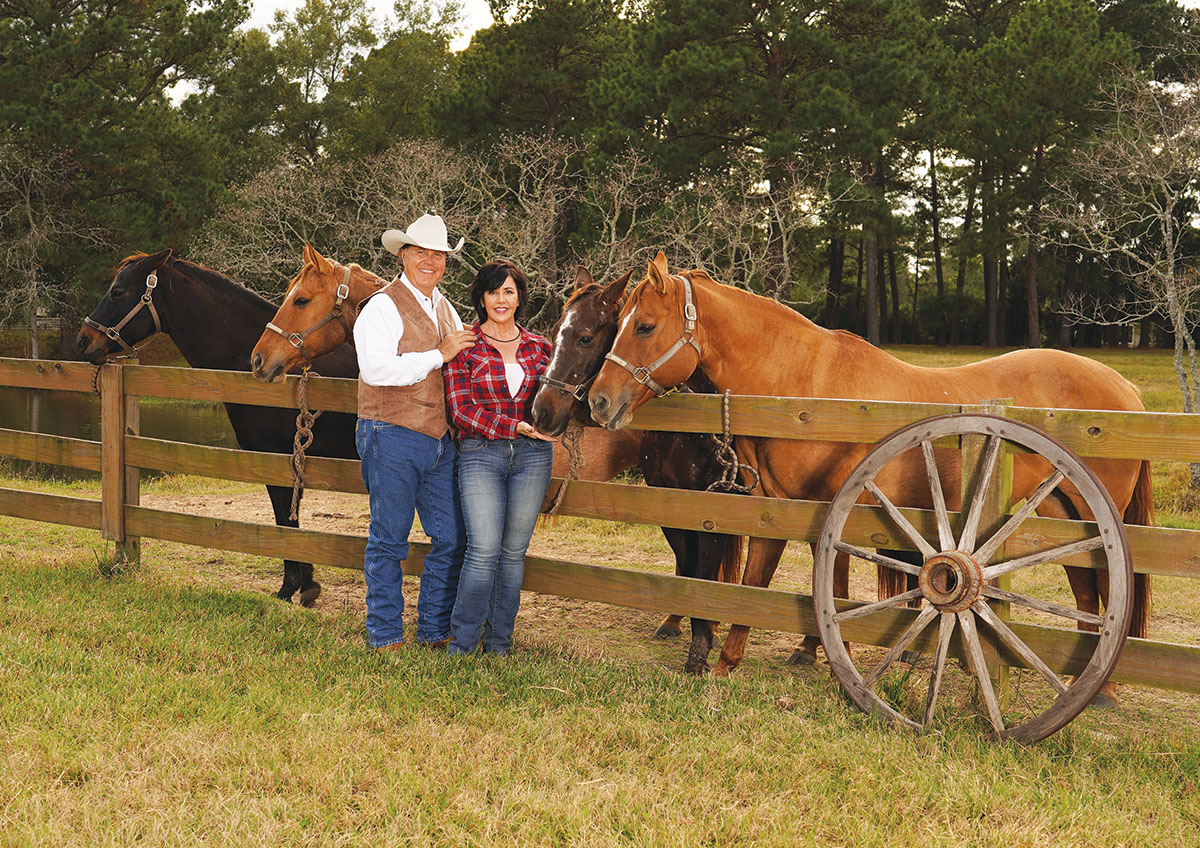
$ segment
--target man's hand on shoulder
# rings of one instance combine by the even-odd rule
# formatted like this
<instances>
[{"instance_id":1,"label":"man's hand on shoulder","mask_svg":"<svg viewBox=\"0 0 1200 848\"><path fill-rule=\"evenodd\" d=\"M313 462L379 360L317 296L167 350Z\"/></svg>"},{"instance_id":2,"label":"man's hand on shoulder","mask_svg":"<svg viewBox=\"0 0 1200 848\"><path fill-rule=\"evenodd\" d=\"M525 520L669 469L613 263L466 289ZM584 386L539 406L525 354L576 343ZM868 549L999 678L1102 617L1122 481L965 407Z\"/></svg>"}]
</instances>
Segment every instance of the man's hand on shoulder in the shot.
<instances>
[{"instance_id":1,"label":"man's hand on shoulder","mask_svg":"<svg viewBox=\"0 0 1200 848\"><path fill-rule=\"evenodd\" d=\"M473 330L465 329L448 333L437 348L442 355L444 364L450 361L462 351L475 345L475 336Z\"/></svg>"}]
</instances>

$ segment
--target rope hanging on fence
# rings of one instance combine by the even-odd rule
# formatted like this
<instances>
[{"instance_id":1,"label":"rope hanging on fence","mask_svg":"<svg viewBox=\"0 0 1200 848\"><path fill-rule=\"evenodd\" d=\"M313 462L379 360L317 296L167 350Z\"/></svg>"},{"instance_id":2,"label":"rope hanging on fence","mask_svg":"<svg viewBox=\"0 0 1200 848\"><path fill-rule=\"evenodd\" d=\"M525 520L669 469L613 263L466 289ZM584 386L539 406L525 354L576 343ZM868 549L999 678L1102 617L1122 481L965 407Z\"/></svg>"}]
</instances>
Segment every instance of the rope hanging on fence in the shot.
<instances>
[{"instance_id":1,"label":"rope hanging on fence","mask_svg":"<svg viewBox=\"0 0 1200 848\"><path fill-rule=\"evenodd\" d=\"M732 436L730 432L730 418L729 413L730 391L726 389L722 401L723 435L712 437L717 446L716 456L724 468L722 477L708 486L706 491L720 490L748 494L758 487L760 480L759 474L753 466L738 462L736 453L732 446ZM744 468L753 482L748 485L737 482L739 473Z\"/></svg>"},{"instance_id":2,"label":"rope hanging on fence","mask_svg":"<svg viewBox=\"0 0 1200 848\"><path fill-rule=\"evenodd\" d=\"M586 462L581 449L581 444L584 433L583 427L572 423L562 435L561 443L568 453L568 469L563 481L555 495L550 507L547 511L547 515L556 515L565 494L569 481L578 479L579 470L583 468Z\"/></svg>"},{"instance_id":3,"label":"rope hanging on fence","mask_svg":"<svg viewBox=\"0 0 1200 848\"><path fill-rule=\"evenodd\" d=\"M293 477L293 492L289 519L298 521L298 507L306 484L305 473L305 453L314 439L312 428L316 420L322 413L318 411L314 413L308 409L307 396L307 382L311 373L310 368L306 364L299 381L297 395L298 412L291 465Z\"/></svg>"}]
</instances>

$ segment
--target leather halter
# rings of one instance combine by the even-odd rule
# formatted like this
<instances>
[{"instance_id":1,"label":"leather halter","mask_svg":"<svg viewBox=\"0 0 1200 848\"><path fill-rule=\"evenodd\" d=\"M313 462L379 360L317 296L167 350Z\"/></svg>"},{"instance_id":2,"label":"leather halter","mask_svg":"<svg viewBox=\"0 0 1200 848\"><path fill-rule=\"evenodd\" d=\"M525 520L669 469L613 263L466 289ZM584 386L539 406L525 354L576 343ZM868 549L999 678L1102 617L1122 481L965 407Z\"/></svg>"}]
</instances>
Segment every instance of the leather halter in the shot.
<instances>
[{"instance_id":1,"label":"leather halter","mask_svg":"<svg viewBox=\"0 0 1200 848\"><path fill-rule=\"evenodd\" d=\"M349 289L348 284L351 271L349 267L334 263L343 270L343 281L336 289L334 304L329 313L312 326L300 333L288 333L272 322L266 323L266 329L275 332L285 339L294 347L299 350L306 360L311 362L314 358L304 347L304 340L313 333L336 319L343 327L345 340L349 341L353 337L351 328L347 323L342 308L344 302L349 295Z\"/></svg>"},{"instance_id":2,"label":"leather halter","mask_svg":"<svg viewBox=\"0 0 1200 848\"><path fill-rule=\"evenodd\" d=\"M544 373L540 374L538 378L540 382L551 387L565 392L581 403L586 400L589 389L598 374L598 369L597 372L583 382L578 384L569 384L554 378L549 377Z\"/></svg>"},{"instance_id":3,"label":"leather halter","mask_svg":"<svg viewBox=\"0 0 1200 848\"><path fill-rule=\"evenodd\" d=\"M162 332L160 319L152 299L154 290L157 284L157 275L156 270L152 270L146 280L144 293L131 311L116 325L109 327L105 327L94 320L89 316L84 319L84 324L97 330L110 339L118 343L125 351L127 356L135 356L140 348L146 345L153 336ZM136 346L131 346L120 335L121 329L133 319L143 308L148 308L154 321L155 331L149 335Z\"/></svg>"},{"instance_id":4,"label":"leather halter","mask_svg":"<svg viewBox=\"0 0 1200 848\"><path fill-rule=\"evenodd\" d=\"M686 277L679 275L670 275L672 279L682 282L684 290L684 329L682 335L669 349L649 366L634 366L610 351L605 358L614 362L629 372L635 381L649 388L658 397L662 397L678 387L664 388L651 377L653 373L664 365L680 350L688 344L692 345L698 356L702 353L695 339L694 332L697 320L697 312L693 300L691 283Z\"/></svg>"}]
</instances>

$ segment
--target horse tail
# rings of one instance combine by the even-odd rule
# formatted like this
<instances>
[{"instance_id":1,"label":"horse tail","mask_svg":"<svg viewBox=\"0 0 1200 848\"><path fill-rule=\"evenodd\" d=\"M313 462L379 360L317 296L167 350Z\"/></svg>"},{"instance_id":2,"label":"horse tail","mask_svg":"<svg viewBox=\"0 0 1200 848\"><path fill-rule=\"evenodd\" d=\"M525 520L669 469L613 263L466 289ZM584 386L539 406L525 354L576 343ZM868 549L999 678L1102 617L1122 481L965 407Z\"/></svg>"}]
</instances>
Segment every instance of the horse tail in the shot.
<instances>
[{"instance_id":1,"label":"horse tail","mask_svg":"<svg viewBox=\"0 0 1200 848\"><path fill-rule=\"evenodd\" d=\"M1148 460L1143 460L1140 465L1137 481L1131 499L1124 512L1123 519L1126 524L1148 526L1154 524L1155 519L1150 464ZM1134 573L1134 592L1133 608L1129 629L1129 635L1140 638L1146 637L1152 598L1150 574Z\"/></svg>"},{"instance_id":2,"label":"horse tail","mask_svg":"<svg viewBox=\"0 0 1200 848\"><path fill-rule=\"evenodd\" d=\"M721 558L718 573L718 581L725 583L736 584L740 582L745 541L745 536L722 536Z\"/></svg>"}]
</instances>

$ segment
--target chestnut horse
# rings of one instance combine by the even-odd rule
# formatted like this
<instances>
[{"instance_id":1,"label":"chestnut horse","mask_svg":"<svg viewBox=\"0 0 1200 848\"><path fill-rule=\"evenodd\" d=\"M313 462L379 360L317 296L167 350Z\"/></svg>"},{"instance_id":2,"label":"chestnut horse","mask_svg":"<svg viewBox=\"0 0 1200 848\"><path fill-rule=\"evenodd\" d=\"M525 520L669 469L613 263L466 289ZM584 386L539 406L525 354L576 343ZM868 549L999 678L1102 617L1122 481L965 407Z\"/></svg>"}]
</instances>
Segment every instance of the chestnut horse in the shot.
<instances>
[{"instance_id":1,"label":"chestnut horse","mask_svg":"<svg viewBox=\"0 0 1200 848\"><path fill-rule=\"evenodd\" d=\"M589 391L593 419L611 429L625 427L636 408L656 394L646 384L676 385L700 366L718 389L745 395L814 397L968 404L991 398L1010 398L1019 406L1142 411L1137 389L1110 368L1083 357L1051 349L1024 350L955 368L925 368L909 365L848 332L826 330L779 303L714 281L702 269L671 275L661 252L624 306L612 352ZM756 468L761 476L756 495L829 501L871 445L741 437L736 440L739 460ZM1087 463L1102 480L1128 524L1147 524L1152 520L1148 461L1095 459ZM929 509L931 496L919 456L879 485L895 504ZM784 541L751 539L742 583L757 586L768 585L784 548ZM1092 569L1068 567L1068 578L1079 609L1096 613L1108 583ZM1064 481L1038 508L1038 514L1062 518L1092 518L1076 489ZM1029 496L1044 478L1048 463L1034 455L1014 456L1013 502ZM734 625L726 639L715 674L728 676L743 656L748 627ZM1137 636L1145 633L1149 599L1149 576L1137 574L1130 632ZM958 474L944 473L947 504L959 504Z\"/></svg>"},{"instance_id":2,"label":"chestnut horse","mask_svg":"<svg viewBox=\"0 0 1200 848\"><path fill-rule=\"evenodd\" d=\"M352 332L358 306L390 282L355 264L343 266L324 257L309 244L303 247L303 266L290 283L282 304L261 334L250 355L250 364L255 377L265 382L273 382L347 342L353 342ZM584 434L581 450L584 463L579 473L584 480L608 480L632 465L636 460L641 433L611 433L591 428ZM554 449L553 476L562 477L568 472L569 458L565 449L556 442Z\"/></svg>"},{"instance_id":3,"label":"chestnut horse","mask_svg":"<svg viewBox=\"0 0 1200 848\"><path fill-rule=\"evenodd\" d=\"M545 384L534 399L533 422L544 432L559 434L572 419L588 423L587 390L600 369L616 335L617 319L630 273L606 286L597 285L585 267L578 270L574 289L553 332L554 354L541 381ZM639 466L648 485L704 491L723 475L712 435L648 431L643 435ZM663 532L676 557L677 575L734 583L740 569L741 537L663 527ZM692 618L693 638L685 670L694 674L707 670L707 656L712 647L708 622ZM809 635L787 660L790 665L809 665L815 662L819 638ZM699 368L685 382L686 391L712 393L713 385ZM681 616L671 615L663 622L655 636L678 635ZM839 586L844 585L848 569L848 556L839 553Z\"/></svg>"},{"instance_id":4,"label":"chestnut horse","mask_svg":"<svg viewBox=\"0 0 1200 848\"><path fill-rule=\"evenodd\" d=\"M126 258L117 270L109 289L80 329L76 342L82 358L99 365L113 356L128 352L158 332L168 334L192 368L249 371L250 351L276 307L235 282L207 268L173 257L169 249L152 255L139 254ZM289 409L228 403L224 406L239 446L244 450L291 454L294 445L296 411ZM330 413L320 417L313 428L314 440L308 452L313 455L357 459L354 437L355 416L342 413ZM301 605L311 606L322 590L313 578L313 564L284 559L284 578L276 597L287 601L299 590ZM316 373L338 377L356 377L358 362L348 346L332 345L327 355L313 363ZM277 526L298 527L298 522L290 518L292 487L267 485Z\"/></svg>"}]
</instances>

